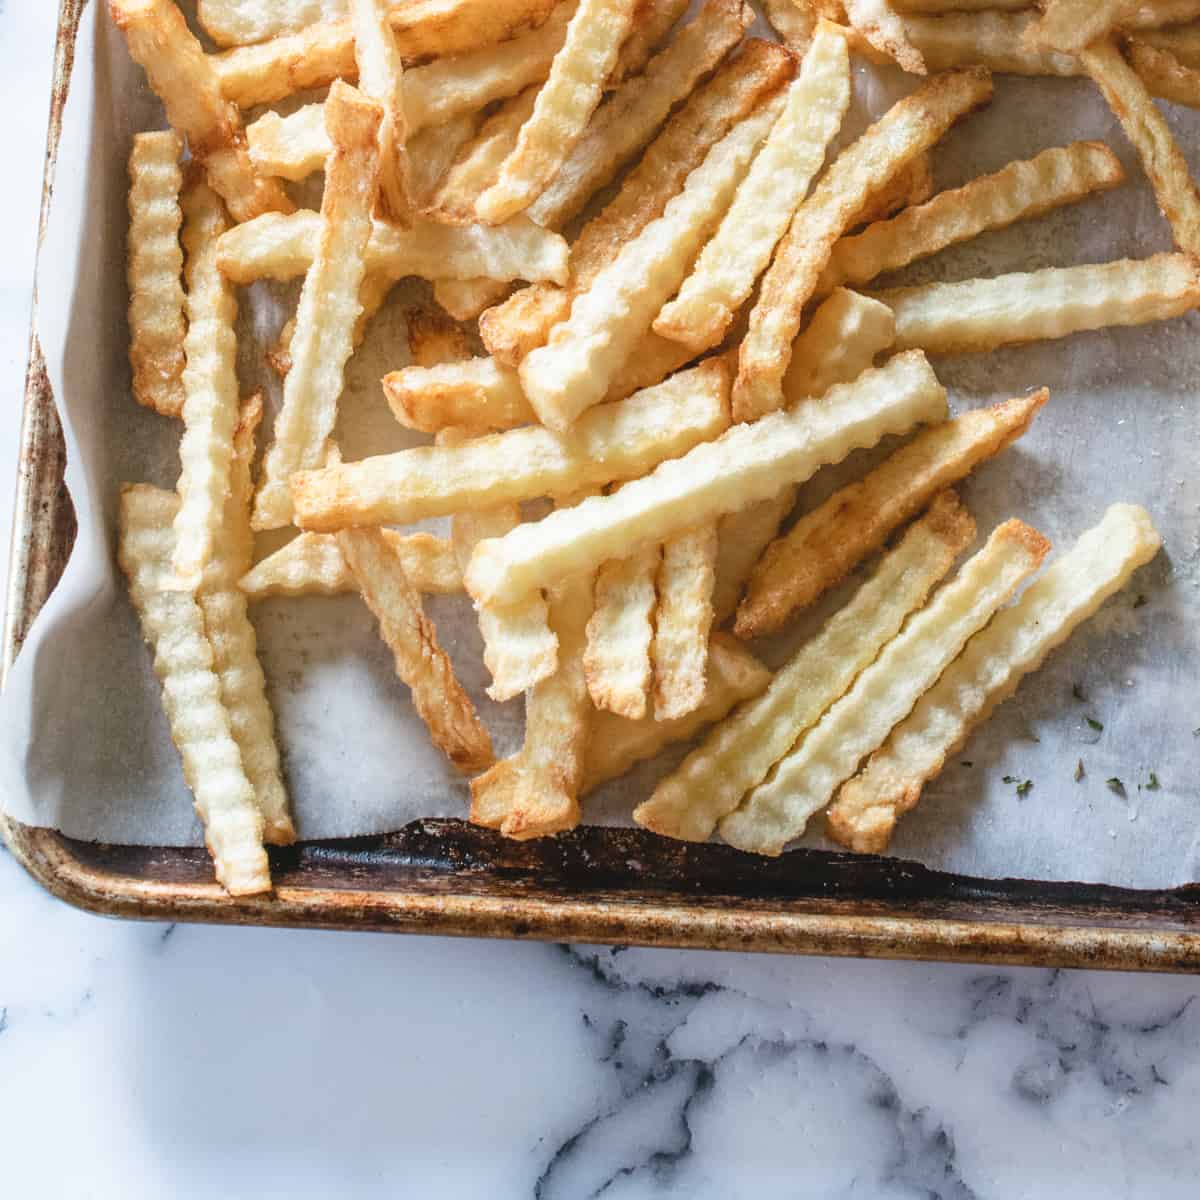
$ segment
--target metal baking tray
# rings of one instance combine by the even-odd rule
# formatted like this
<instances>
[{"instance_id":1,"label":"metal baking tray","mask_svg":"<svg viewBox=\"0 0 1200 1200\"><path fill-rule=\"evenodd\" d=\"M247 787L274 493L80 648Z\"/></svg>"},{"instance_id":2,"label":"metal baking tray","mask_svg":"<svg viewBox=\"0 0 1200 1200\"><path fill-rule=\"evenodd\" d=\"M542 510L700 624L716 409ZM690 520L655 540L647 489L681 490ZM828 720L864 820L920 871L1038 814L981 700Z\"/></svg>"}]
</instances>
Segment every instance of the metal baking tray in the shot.
<instances>
[{"instance_id":1,"label":"metal baking tray","mask_svg":"<svg viewBox=\"0 0 1200 1200\"><path fill-rule=\"evenodd\" d=\"M392 835L299 845L271 852L275 891L271 896L232 900L214 882L204 850L93 844L0 818L0 830L16 858L55 896L87 910L121 917L797 953L1168 971L1200 970L1200 885L1159 891L1021 879L987 880L939 872L897 859L798 849L776 860L756 860L724 846L671 843L636 829L586 828L552 840L515 844L456 820L421 820ZM63 483L65 447L35 334L26 383L15 522L0 672L1 683L33 619L60 576L75 537L74 513ZM61 0L42 211L44 225L78 21L86 0Z\"/></svg>"}]
</instances>

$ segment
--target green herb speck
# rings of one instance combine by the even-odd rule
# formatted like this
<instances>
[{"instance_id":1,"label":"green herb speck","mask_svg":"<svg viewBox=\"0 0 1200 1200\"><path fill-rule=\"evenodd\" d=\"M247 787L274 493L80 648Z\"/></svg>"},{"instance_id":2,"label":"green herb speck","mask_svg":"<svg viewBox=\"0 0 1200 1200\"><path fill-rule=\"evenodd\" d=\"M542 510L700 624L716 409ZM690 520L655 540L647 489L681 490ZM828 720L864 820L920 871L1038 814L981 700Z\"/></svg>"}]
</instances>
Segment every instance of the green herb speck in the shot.
<instances>
[{"instance_id":1,"label":"green herb speck","mask_svg":"<svg viewBox=\"0 0 1200 1200\"><path fill-rule=\"evenodd\" d=\"M1087 698L1080 685L1077 683L1072 686L1072 694L1074 699L1082 703L1086 703Z\"/></svg>"},{"instance_id":2,"label":"green herb speck","mask_svg":"<svg viewBox=\"0 0 1200 1200\"><path fill-rule=\"evenodd\" d=\"M1027 779L1017 785L1016 790L1016 794L1020 797L1025 796L1031 789L1033 785L1033 780Z\"/></svg>"},{"instance_id":3,"label":"green herb speck","mask_svg":"<svg viewBox=\"0 0 1200 1200\"><path fill-rule=\"evenodd\" d=\"M1135 609L1145 606L1148 602L1147 597L1143 594L1139 594L1135 600L1132 606Z\"/></svg>"},{"instance_id":4,"label":"green herb speck","mask_svg":"<svg viewBox=\"0 0 1200 1200\"><path fill-rule=\"evenodd\" d=\"M1077 783L1082 780L1085 774L1083 761L1079 758L1074 773L1074 779Z\"/></svg>"},{"instance_id":5,"label":"green herb speck","mask_svg":"<svg viewBox=\"0 0 1200 1200\"><path fill-rule=\"evenodd\" d=\"M1002 777L1002 782L1005 784L1014 784L1019 782L1017 777L1010 775L1006 775Z\"/></svg>"},{"instance_id":6,"label":"green herb speck","mask_svg":"<svg viewBox=\"0 0 1200 1200\"><path fill-rule=\"evenodd\" d=\"M960 765L966 768L971 768L974 764L972 760L962 760Z\"/></svg>"},{"instance_id":7,"label":"green herb speck","mask_svg":"<svg viewBox=\"0 0 1200 1200\"><path fill-rule=\"evenodd\" d=\"M1106 784L1112 792L1121 796L1126 796L1126 791L1123 782L1119 777L1111 777L1106 780Z\"/></svg>"},{"instance_id":8,"label":"green herb speck","mask_svg":"<svg viewBox=\"0 0 1200 1200\"><path fill-rule=\"evenodd\" d=\"M1085 719L1089 727L1096 731L1103 731L1104 727L1103 723L1091 716L1087 716Z\"/></svg>"},{"instance_id":9,"label":"green herb speck","mask_svg":"<svg viewBox=\"0 0 1200 1200\"><path fill-rule=\"evenodd\" d=\"M1156 773L1152 770L1149 774L1149 781L1147 785L1148 790L1159 790L1161 785Z\"/></svg>"}]
</instances>

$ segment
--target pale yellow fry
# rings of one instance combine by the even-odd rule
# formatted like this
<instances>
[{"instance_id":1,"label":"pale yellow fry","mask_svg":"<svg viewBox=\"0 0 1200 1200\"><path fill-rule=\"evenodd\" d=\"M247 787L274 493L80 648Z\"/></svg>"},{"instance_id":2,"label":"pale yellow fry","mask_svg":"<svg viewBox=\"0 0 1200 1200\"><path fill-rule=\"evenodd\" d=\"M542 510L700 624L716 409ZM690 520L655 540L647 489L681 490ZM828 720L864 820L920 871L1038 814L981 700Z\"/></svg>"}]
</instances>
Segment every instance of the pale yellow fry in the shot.
<instances>
[{"instance_id":1,"label":"pale yellow fry","mask_svg":"<svg viewBox=\"0 0 1200 1200\"><path fill-rule=\"evenodd\" d=\"M1185 65L1172 52L1136 42L1131 42L1128 48L1131 64L1151 95L1174 103L1200 109L1200 70Z\"/></svg>"},{"instance_id":2,"label":"pale yellow fry","mask_svg":"<svg viewBox=\"0 0 1200 1200\"><path fill-rule=\"evenodd\" d=\"M640 73L628 79L597 108L584 133L547 186L529 206L528 215L542 227L558 229L580 212L586 204L653 135L677 102L689 96L699 81L716 66L741 37L754 15L744 0L708 0L702 9Z\"/></svg>"},{"instance_id":3,"label":"pale yellow fry","mask_svg":"<svg viewBox=\"0 0 1200 1200\"><path fill-rule=\"evenodd\" d=\"M694 354L679 343L663 337L649 330L638 342L626 361L614 374L604 399L608 402L626 398L639 390L656 385L692 361Z\"/></svg>"},{"instance_id":4,"label":"pale yellow fry","mask_svg":"<svg viewBox=\"0 0 1200 1200\"><path fill-rule=\"evenodd\" d=\"M536 417L521 388L515 371L499 365L492 358L473 358L469 360L430 367L412 366L385 374L382 382L385 395L396 419L409 428L432 433L448 428L463 428L479 434L535 423Z\"/></svg>"},{"instance_id":5,"label":"pale yellow fry","mask_svg":"<svg viewBox=\"0 0 1200 1200\"><path fill-rule=\"evenodd\" d=\"M350 0L359 88L365 96L376 101L383 108L383 118L379 128L379 201L382 214L401 225L410 224L413 208L409 186L406 144L408 134L404 104L404 69L400 50L389 23L389 0Z\"/></svg>"},{"instance_id":6,"label":"pale yellow fry","mask_svg":"<svg viewBox=\"0 0 1200 1200\"><path fill-rule=\"evenodd\" d=\"M1111 505L1101 522L1083 535L1069 552L1055 562L1008 608L968 642L964 650L856 776L843 785L828 813L828 832L834 840L855 851L876 853L885 851L898 818L917 804L925 783L941 772L946 760L993 711L1014 693L1023 677L1032 672L1111 596L1125 586L1133 572L1154 557L1162 542L1147 513L1137 505Z\"/></svg>"},{"instance_id":7,"label":"pale yellow fry","mask_svg":"<svg viewBox=\"0 0 1200 1200\"><path fill-rule=\"evenodd\" d=\"M439 279L434 284L434 298L443 309L456 320L467 321L475 319L486 309L504 300L512 291L512 284L483 277L473 277L465 280ZM516 217L509 225L523 221L525 217ZM482 230L489 227L479 225L468 228Z\"/></svg>"},{"instance_id":8,"label":"pale yellow fry","mask_svg":"<svg viewBox=\"0 0 1200 1200\"><path fill-rule=\"evenodd\" d=\"M876 357L893 346L895 339L895 319L888 305L839 287L818 307L807 326L793 343L791 359L783 383L785 404L794 405L807 397L820 396L838 383L848 382L872 366Z\"/></svg>"},{"instance_id":9,"label":"pale yellow fry","mask_svg":"<svg viewBox=\"0 0 1200 1200\"><path fill-rule=\"evenodd\" d=\"M1195 69L1200 69L1200 21L1165 29L1151 29L1139 31L1131 42L1131 47L1148 46L1170 53L1185 66Z\"/></svg>"},{"instance_id":10,"label":"pale yellow fry","mask_svg":"<svg viewBox=\"0 0 1200 1200\"><path fill-rule=\"evenodd\" d=\"M184 295L181 280L183 257L180 246L182 174L179 165L181 142L172 131L135 134L130 156L128 206L130 221L127 237L126 267L129 296L130 362L134 397L138 402L166 416L181 416L184 398L182 378L185 362Z\"/></svg>"},{"instance_id":11,"label":"pale yellow fry","mask_svg":"<svg viewBox=\"0 0 1200 1200\"><path fill-rule=\"evenodd\" d=\"M756 563L777 534L780 526L795 505L797 489L790 484L774 496L721 518L718 524L718 552L713 593L714 625L723 625L735 612L747 581Z\"/></svg>"},{"instance_id":12,"label":"pale yellow fry","mask_svg":"<svg viewBox=\"0 0 1200 1200\"><path fill-rule=\"evenodd\" d=\"M563 431L589 407L604 399L615 373L647 331L664 301L677 289L694 256L719 221L780 110L781 98L774 98L738 125L708 152L703 163L690 174L682 192L668 203L661 217L649 223L592 281L588 290L575 297L569 318L557 327L548 343L529 354L518 367L522 388L544 424Z\"/></svg>"},{"instance_id":13,"label":"pale yellow fry","mask_svg":"<svg viewBox=\"0 0 1200 1200\"><path fill-rule=\"evenodd\" d=\"M382 117L381 107L340 81L333 85L326 108L336 149L329 162L323 199L318 247L301 291L290 352L293 366L286 377L282 407L276 417L273 442L265 455L262 480L255 501L253 524L256 529L276 528L290 522L292 506L288 480L295 471L320 464L335 423L345 364L352 353L354 329L361 311L359 294L366 272L366 255L379 170L378 132Z\"/></svg>"},{"instance_id":14,"label":"pale yellow fry","mask_svg":"<svg viewBox=\"0 0 1200 1200\"><path fill-rule=\"evenodd\" d=\"M1130 0L1043 0L1041 18L1029 27L1026 37L1030 45L1042 46L1068 53L1076 53L1111 32L1131 6Z\"/></svg>"},{"instance_id":15,"label":"pale yellow fry","mask_svg":"<svg viewBox=\"0 0 1200 1200\"><path fill-rule=\"evenodd\" d=\"M836 159L795 214L761 286L740 351L738 376L734 386L734 417L740 421L753 420L783 403L782 383L789 361L791 344L799 329L802 313L835 243L873 194L914 157L936 142L957 118L991 98L992 84L986 73L965 70L932 78L913 94L897 103Z\"/></svg>"},{"instance_id":16,"label":"pale yellow fry","mask_svg":"<svg viewBox=\"0 0 1200 1200\"><path fill-rule=\"evenodd\" d=\"M897 14L889 0L845 0L845 12L850 25L860 33L873 48L895 60L905 71L923 76L928 71L920 51L910 40L904 23Z\"/></svg>"},{"instance_id":17,"label":"pale yellow fry","mask_svg":"<svg viewBox=\"0 0 1200 1200\"><path fill-rule=\"evenodd\" d=\"M893 6L898 12L906 14L945 14L970 13L991 10L1005 10L1018 11L1031 9L1030 0L893 0Z\"/></svg>"},{"instance_id":18,"label":"pale yellow fry","mask_svg":"<svg viewBox=\"0 0 1200 1200\"><path fill-rule=\"evenodd\" d=\"M752 573L746 596L739 609L735 631L742 638L762 636L782 628L793 615L843 579L861 561L880 547L892 532L922 509L937 493L961 480L979 463L1000 452L1025 433L1048 397L1044 390L983 409L969 411L952 420L925 431L861 479L838 490L829 499L800 518L786 535L773 542Z\"/></svg>"},{"instance_id":19,"label":"pale yellow fry","mask_svg":"<svg viewBox=\"0 0 1200 1200\"><path fill-rule=\"evenodd\" d=\"M777 856L786 844L803 833L809 818L830 802L838 786L853 774L861 760L876 749L957 656L968 640L988 623L995 612L1040 565L1051 545L1041 534L1018 520L1009 520L995 530L988 541L879 654L879 658L864 669L852 686L775 766L771 775L751 791L739 809L719 822L722 837L737 848Z\"/></svg>"},{"instance_id":20,"label":"pale yellow fry","mask_svg":"<svg viewBox=\"0 0 1200 1200\"><path fill-rule=\"evenodd\" d=\"M691 170L700 165L709 149L755 108L764 96L779 88L792 73L792 57L773 43L751 38L736 57L722 66L709 82L697 88L626 175L616 196L584 227L572 245L570 255L571 288L556 288L537 283L517 291L509 300L481 315L480 334L491 354L513 368L532 350L546 343L551 328L568 317L574 292L586 289L595 277L648 223L661 215L669 200L678 193Z\"/></svg>"},{"instance_id":21,"label":"pale yellow fry","mask_svg":"<svg viewBox=\"0 0 1200 1200\"><path fill-rule=\"evenodd\" d=\"M921 422L945 419L946 397L922 354L897 355L886 365L793 410L777 413L756 423L735 426L715 440L697 446L682 457L661 464L648 476L630 481L612 495L589 498L571 510L553 513L535 525L524 525L501 539L480 543L463 582L477 602L510 602L563 576L598 567L604 560L632 552L642 544L662 541L686 529L773 496L789 483L802 483L821 466L841 460L853 450L873 445L884 436L906 432Z\"/></svg>"},{"instance_id":22,"label":"pale yellow fry","mask_svg":"<svg viewBox=\"0 0 1200 1200\"><path fill-rule=\"evenodd\" d=\"M409 185L415 205L422 210L433 206L435 194L458 156L475 135L482 118L480 113L466 113L437 125L427 127L409 139L408 145Z\"/></svg>"},{"instance_id":23,"label":"pale yellow fry","mask_svg":"<svg viewBox=\"0 0 1200 1200\"><path fill-rule=\"evenodd\" d=\"M640 0L635 6L634 17L631 30L620 48L617 62L606 82L606 90L616 88L628 78L639 73L653 54L662 48L673 28L690 6L689 0Z\"/></svg>"},{"instance_id":24,"label":"pale yellow fry","mask_svg":"<svg viewBox=\"0 0 1200 1200\"><path fill-rule=\"evenodd\" d=\"M704 727L722 719L738 704L759 695L769 683L771 674L738 640L726 634L714 633L709 642L707 679L703 702L688 714L671 721L660 721L648 714L635 722L611 713L597 712L592 716L585 761L584 780L580 790L581 796L628 771L638 762L653 757L668 745L690 739Z\"/></svg>"},{"instance_id":25,"label":"pale yellow fry","mask_svg":"<svg viewBox=\"0 0 1200 1200\"><path fill-rule=\"evenodd\" d=\"M522 217L499 228L446 226L435 222L416 222L411 230L402 230L384 221L374 221L364 253L367 273L386 277L392 282L413 274L426 278L490 279L537 278L566 280L568 249L561 236L542 230ZM221 272L236 283L248 283L263 277L283 281L305 273L312 266L322 234L322 215L308 210L284 216L274 214L234 227L220 240L219 261Z\"/></svg>"},{"instance_id":26,"label":"pale yellow fry","mask_svg":"<svg viewBox=\"0 0 1200 1200\"><path fill-rule=\"evenodd\" d=\"M807 52L817 25L817 16L807 4L795 3L791 0L763 0L762 8L767 21L778 34L785 45L795 54L802 55Z\"/></svg>"},{"instance_id":27,"label":"pale yellow fry","mask_svg":"<svg viewBox=\"0 0 1200 1200\"><path fill-rule=\"evenodd\" d=\"M650 652L654 631L653 618L657 594L655 583L661 556L658 546L649 546L625 559L608 561L599 569L596 578L594 611L588 624L584 665L589 694L596 708L610 711L630 720L636 720L645 716L652 671Z\"/></svg>"},{"instance_id":28,"label":"pale yellow fry","mask_svg":"<svg viewBox=\"0 0 1200 1200\"><path fill-rule=\"evenodd\" d=\"M182 413L184 429L180 444L179 510L174 519L174 562L178 585L192 590L200 583L200 573L211 556L230 483L233 434L238 418L239 394L236 366L237 342L234 326L238 309L232 286L220 275L216 260L217 239L228 226L224 206L217 195L196 172L183 193L183 243L186 253L187 313L188 327L184 345L186 362L182 377L184 400Z\"/></svg>"},{"instance_id":29,"label":"pale yellow fry","mask_svg":"<svg viewBox=\"0 0 1200 1200\"><path fill-rule=\"evenodd\" d=\"M918 609L974 534L974 522L952 493L947 493L915 524L844 607L835 613L772 679L765 691L714 729L633 813L635 822L655 832L685 840L706 841L721 818L734 811L746 792L764 779L772 767L845 691L901 628L909 614Z\"/></svg>"},{"instance_id":30,"label":"pale yellow fry","mask_svg":"<svg viewBox=\"0 0 1200 1200\"><path fill-rule=\"evenodd\" d=\"M324 105L311 103L285 116L270 110L250 124L246 130L250 157L254 165L265 174L298 181L323 168L332 148L325 127Z\"/></svg>"},{"instance_id":31,"label":"pale yellow fry","mask_svg":"<svg viewBox=\"0 0 1200 1200\"><path fill-rule=\"evenodd\" d=\"M822 23L802 64L800 73L787 92L784 107L711 240L707 242L676 298L665 305L652 324L657 333L679 341L697 353L721 342L735 314L747 298L825 159L826 151L840 127L850 100L849 56L845 39L831 23Z\"/></svg>"},{"instance_id":32,"label":"pale yellow fry","mask_svg":"<svg viewBox=\"0 0 1200 1200\"><path fill-rule=\"evenodd\" d=\"M1081 52L1080 60L1103 94L1137 152L1154 189L1159 206L1171 226L1176 246L1192 255L1200 254L1200 197L1186 161L1167 124L1138 75L1126 62L1114 43L1099 43Z\"/></svg>"},{"instance_id":33,"label":"pale yellow fry","mask_svg":"<svg viewBox=\"0 0 1200 1200\"><path fill-rule=\"evenodd\" d=\"M881 188L874 192L864 207L855 217L853 225L865 225L888 219L906 207L924 203L933 195L933 176L931 151L926 151L909 162L907 166L895 175Z\"/></svg>"},{"instance_id":34,"label":"pale yellow fry","mask_svg":"<svg viewBox=\"0 0 1200 1200\"><path fill-rule=\"evenodd\" d=\"M841 284L857 285L987 231L1004 228L1019 220L1035 217L1063 205L1077 202L1093 192L1114 188L1125 178L1119 160L1103 142L1077 142L1064 147L1047 149L1031 159L1012 162L996 173L976 178L962 187L942 192L925 204L906 209L890 220L869 225L861 234L841 238L834 247L816 290L821 293Z\"/></svg>"},{"instance_id":35,"label":"pale yellow fry","mask_svg":"<svg viewBox=\"0 0 1200 1200\"><path fill-rule=\"evenodd\" d=\"M298 31L314 23L331 21L345 17L348 10L348 0L197 0L196 9L197 17L205 32L220 46L239 46L262 41L280 34Z\"/></svg>"},{"instance_id":36,"label":"pale yellow fry","mask_svg":"<svg viewBox=\"0 0 1200 1200\"><path fill-rule=\"evenodd\" d=\"M424 614L419 597L380 529L345 530L337 535L338 544L359 585L363 597L380 624L381 636L393 653L397 675L410 689L414 707L428 728L432 740L459 770L469 774L489 766L493 759L490 737L453 671L452 664L438 643L435 629Z\"/></svg>"},{"instance_id":37,"label":"pale yellow fry","mask_svg":"<svg viewBox=\"0 0 1200 1200\"><path fill-rule=\"evenodd\" d=\"M164 707L198 815L204 824L206 843L213 857L217 880L234 896L270 891L269 863L262 843L263 823L230 726L200 608L191 594L171 589L172 518L177 502L175 494L145 485L124 485L121 492L118 556L145 639L153 651L155 672L162 686Z\"/></svg>"},{"instance_id":38,"label":"pale yellow fry","mask_svg":"<svg viewBox=\"0 0 1200 1200\"><path fill-rule=\"evenodd\" d=\"M345 526L403 522L568 492L641 476L665 459L678 457L727 428L728 369L721 361L708 362L624 400L595 409L563 435L536 425L479 438L458 446L425 446L299 474L293 480L296 520L300 527L327 531Z\"/></svg>"},{"instance_id":39,"label":"pale yellow fry","mask_svg":"<svg viewBox=\"0 0 1200 1200\"><path fill-rule=\"evenodd\" d=\"M150 85L162 101L172 128L186 137L191 155L203 163L211 186L226 202L233 217L239 222L271 210L289 212L293 207L277 182L258 175L247 153L245 135L238 109L222 97L219 81L199 42L191 33L181 12L170 0L108 0L114 23L123 31L131 56L146 72Z\"/></svg>"},{"instance_id":40,"label":"pale yellow fry","mask_svg":"<svg viewBox=\"0 0 1200 1200\"><path fill-rule=\"evenodd\" d=\"M359 293L360 312L354 328L353 342L356 349L361 343L367 326L386 301L395 281L389 275L382 273L372 274L368 273L364 277ZM293 315L282 327L276 342L266 353L267 361L280 377L286 376L292 366L291 345L295 330L296 319Z\"/></svg>"},{"instance_id":41,"label":"pale yellow fry","mask_svg":"<svg viewBox=\"0 0 1200 1200\"><path fill-rule=\"evenodd\" d=\"M668 539L662 547L662 562L658 578L659 599L653 644L655 717L659 720L677 719L696 709L703 700L709 639L714 617L713 598L718 547L717 523L709 522Z\"/></svg>"},{"instance_id":42,"label":"pale yellow fry","mask_svg":"<svg viewBox=\"0 0 1200 1200\"><path fill-rule=\"evenodd\" d=\"M998 73L1034 76L1075 76L1083 73L1078 60L1075 56L1027 44L1025 36L1037 16L1031 11L1017 12L977 11L931 16L912 15L903 19L909 39L920 51L930 72L976 66Z\"/></svg>"},{"instance_id":43,"label":"pale yellow fry","mask_svg":"<svg viewBox=\"0 0 1200 1200\"><path fill-rule=\"evenodd\" d=\"M1151 258L1013 274L993 278L882 291L873 294L894 310L897 348L918 347L939 354L989 351L1003 345L1064 337L1077 332L1111 326L1135 325L1174 317L1200 304L1200 274L1195 260L1184 254L1161 254Z\"/></svg>"}]
</instances>

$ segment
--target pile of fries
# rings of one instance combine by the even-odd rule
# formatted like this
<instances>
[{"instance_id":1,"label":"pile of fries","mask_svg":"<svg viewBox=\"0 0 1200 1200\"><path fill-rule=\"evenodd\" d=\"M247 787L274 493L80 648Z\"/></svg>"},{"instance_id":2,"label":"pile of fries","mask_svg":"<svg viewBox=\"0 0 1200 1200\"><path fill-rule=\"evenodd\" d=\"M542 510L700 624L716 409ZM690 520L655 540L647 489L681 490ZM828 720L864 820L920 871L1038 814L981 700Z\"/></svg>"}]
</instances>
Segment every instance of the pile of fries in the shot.
<instances>
[{"instance_id":1,"label":"pile of fries","mask_svg":"<svg viewBox=\"0 0 1200 1200\"><path fill-rule=\"evenodd\" d=\"M950 578L977 529L953 487L1024 434L1048 399L1045 389L954 417L928 358L1176 317L1200 302L1200 195L1152 97L1200 107L1200 18L1200 0L992 0L763 0L780 42L745 36L755 14L742 0L708 0L690 17L684 0L202 0L195 30L171 0L108 0L113 17L163 103L171 129L136 135L130 157L129 316L134 397L182 424L177 491L127 484L120 505L120 558L163 689L164 703L221 883L234 895L271 888L266 845L295 839L248 603L263 597L359 592L434 743L471 781L471 820L515 839L558 834L581 821L581 797L669 744L709 732L633 813L647 830L777 855L824 809L830 837L854 851L879 851L951 752L1160 547L1148 514L1118 502L1038 577L1050 543L1018 518L1003 521ZM1124 171L1103 142L1061 145L935 196L928 154L949 129L992 98L991 72L1091 76L1140 156L1178 250L1153 257L879 291L879 276L964 241L1120 185ZM409 313L410 360L382 378L380 403L430 444L345 462L334 437L346 365L395 282L428 279L436 305ZM525 699L524 745L501 762L423 607L424 595L464 592L474 601L494 700ZM270 441L255 469L261 396L242 398L236 369L239 286L303 277L297 308L268 359L285 382ZM861 136L838 147L856 54L923 78ZM850 599L774 674L749 650L870 561ZM800 483L889 435L908 438L869 472L790 521ZM320 212L296 206L297 181L324 171ZM252 530L294 534L257 562ZM404 529L429 517L449 518L444 536Z\"/></svg>"}]
</instances>

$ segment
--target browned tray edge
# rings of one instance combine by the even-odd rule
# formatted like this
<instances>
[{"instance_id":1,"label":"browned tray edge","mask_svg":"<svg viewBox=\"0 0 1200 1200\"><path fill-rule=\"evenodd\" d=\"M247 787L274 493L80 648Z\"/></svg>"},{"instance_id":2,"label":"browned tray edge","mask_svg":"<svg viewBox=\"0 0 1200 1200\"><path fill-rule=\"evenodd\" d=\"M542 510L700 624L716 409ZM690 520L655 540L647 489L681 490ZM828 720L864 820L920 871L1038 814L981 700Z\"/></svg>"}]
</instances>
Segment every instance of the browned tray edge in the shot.
<instances>
[{"instance_id":1,"label":"browned tray edge","mask_svg":"<svg viewBox=\"0 0 1200 1200\"><path fill-rule=\"evenodd\" d=\"M498 887L479 874L455 876L455 890L415 886L383 889L296 885L304 870L284 870L273 896L236 901L196 874L193 851L156 851L162 870L136 872L105 864L102 847L93 854L52 830L37 828L0 816L0 833L16 858L51 894L81 909L109 916L146 919L645 945L669 947L1157 971L1200 970L1200 935L1180 926L1179 916L1149 901L1133 913L1137 928L1117 928L1122 912L1105 912L1102 901L1056 906L1048 916L1006 901L976 918L886 914L886 904L866 902L850 913L831 911L837 904L797 900L746 902L751 911L726 902L701 906L686 896L603 892L583 898L529 894L518 886ZM35 331L31 336L0 671L0 687L32 621L60 577L74 537L74 512L62 481L66 453ZM39 233L44 231L77 28L87 0L61 0ZM1007 909L1013 920L995 919Z\"/></svg>"}]
</instances>

